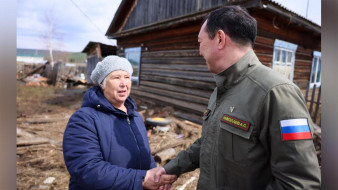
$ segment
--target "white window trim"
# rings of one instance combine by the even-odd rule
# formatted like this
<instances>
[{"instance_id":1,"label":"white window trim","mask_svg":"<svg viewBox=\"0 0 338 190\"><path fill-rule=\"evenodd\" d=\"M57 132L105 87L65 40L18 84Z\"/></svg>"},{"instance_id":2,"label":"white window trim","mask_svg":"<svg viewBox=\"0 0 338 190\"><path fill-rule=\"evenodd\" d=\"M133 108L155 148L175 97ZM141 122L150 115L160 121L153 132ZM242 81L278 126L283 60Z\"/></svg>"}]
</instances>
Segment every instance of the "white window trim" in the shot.
<instances>
[{"instance_id":1,"label":"white window trim","mask_svg":"<svg viewBox=\"0 0 338 190\"><path fill-rule=\"evenodd\" d=\"M320 75L320 81L318 82L311 83L312 73L313 75L314 69L313 67L316 56L317 57L321 59L321 52L315 51L313 53L313 58L311 68L311 70L309 82L310 84L310 88L313 88L315 83L316 85L316 87L320 87L321 86L321 82L322 72ZM318 65L320 64L317 64L315 70L317 74L318 69ZM317 75L316 73L315 82L317 79Z\"/></svg>"},{"instance_id":2,"label":"white window trim","mask_svg":"<svg viewBox=\"0 0 338 190\"><path fill-rule=\"evenodd\" d=\"M286 51L287 52L292 52L292 56L293 55L291 60L291 64L287 64L287 65L291 65L290 78L291 81L293 81L294 73L294 69L295 61L296 51L298 47L298 45L288 42L276 39L274 43L273 56L272 69L274 69L275 64L279 64L279 62L276 62L275 59L275 50L276 48L282 50Z\"/></svg>"}]
</instances>

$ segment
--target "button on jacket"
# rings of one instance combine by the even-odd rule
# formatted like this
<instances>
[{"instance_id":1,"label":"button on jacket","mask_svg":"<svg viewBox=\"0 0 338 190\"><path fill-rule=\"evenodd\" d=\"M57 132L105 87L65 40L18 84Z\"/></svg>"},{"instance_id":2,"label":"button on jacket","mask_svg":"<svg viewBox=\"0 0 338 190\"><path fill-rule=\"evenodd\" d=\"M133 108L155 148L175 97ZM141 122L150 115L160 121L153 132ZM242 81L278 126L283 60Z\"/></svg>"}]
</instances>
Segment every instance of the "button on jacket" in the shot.
<instances>
[{"instance_id":1,"label":"button on jacket","mask_svg":"<svg viewBox=\"0 0 338 190\"><path fill-rule=\"evenodd\" d=\"M179 175L185 172L200 168L200 175L197 190L221 190L229 189L233 190L292 189L320 189L320 170L313 142L313 125L302 95L298 87L281 75L260 63L252 49L241 58L238 62L219 74L215 75L216 87L210 98L208 106L204 113L203 120L202 136L197 140L186 150L179 153L177 157L164 166L167 173ZM295 120L305 124L301 127L307 128L309 132L303 132L308 136L294 136L295 140L286 137L284 123L296 124Z\"/></svg>"},{"instance_id":2,"label":"button on jacket","mask_svg":"<svg viewBox=\"0 0 338 190\"><path fill-rule=\"evenodd\" d=\"M151 155L146 130L142 118L136 111L136 104L129 96L125 103L128 111L128 115L124 112L114 108L104 96L97 85L87 90L83 102L82 107L73 114L69 121L64 134L63 147L64 157L66 165L71 177L69 187L70 190L101 189L138 190L143 189L142 184L144 178L147 170L156 167L156 163Z\"/></svg>"}]
</instances>

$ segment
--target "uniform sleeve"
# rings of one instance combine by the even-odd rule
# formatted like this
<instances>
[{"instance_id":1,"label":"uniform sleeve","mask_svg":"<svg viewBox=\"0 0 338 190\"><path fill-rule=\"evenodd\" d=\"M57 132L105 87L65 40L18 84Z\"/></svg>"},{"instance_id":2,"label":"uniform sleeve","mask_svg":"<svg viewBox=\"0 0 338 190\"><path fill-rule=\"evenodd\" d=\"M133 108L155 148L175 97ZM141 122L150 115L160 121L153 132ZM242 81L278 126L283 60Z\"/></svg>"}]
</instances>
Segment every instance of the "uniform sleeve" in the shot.
<instances>
[{"instance_id":1,"label":"uniform sleeve","mask_svg":"<svg viewBox=\"0 0 338 190\"><path fill-rule=\"evenodd\" d=\"M93 117L82 111L78 111L73 114L68 123L64 134L63 145L64 160L71 177L78 187L85 190L106 189L142 189L142 182L146 174L146 170L138 170L119 167L111 164L103 160L101 149Z\"/></svg>"},{"instance_id":2,"label":"uniform sleeve","mask_svg":"<svg viewBox=\"0 0 338 190\"><path fill-rule=\"evenodd\" d=\"M274 177L273 182L266 188L270 190L274 189L278 190L289 189L320 189L321 178L319 166L313 142L313 124L309 114L302 95L298 87L290 84L285 84L274 87L267 96L263 113L265 116L264 121L268 141L270 156L271 171Z\"/></svg>"},{"instance_id":3,"label":"uniform sleeve","mask_svg":"<svg viewBox=\"0 0 338 190\"><path fill-rule=\"evenodd\" d=\"M178 154L176 158L173 159L164 166L164 168L167 174L174 174L178 177L182 174L187 172L192 171L199 167L200 148L201 146L201 138L197 139L188 149L182 151Z\"/></svg>"}]
</instances>

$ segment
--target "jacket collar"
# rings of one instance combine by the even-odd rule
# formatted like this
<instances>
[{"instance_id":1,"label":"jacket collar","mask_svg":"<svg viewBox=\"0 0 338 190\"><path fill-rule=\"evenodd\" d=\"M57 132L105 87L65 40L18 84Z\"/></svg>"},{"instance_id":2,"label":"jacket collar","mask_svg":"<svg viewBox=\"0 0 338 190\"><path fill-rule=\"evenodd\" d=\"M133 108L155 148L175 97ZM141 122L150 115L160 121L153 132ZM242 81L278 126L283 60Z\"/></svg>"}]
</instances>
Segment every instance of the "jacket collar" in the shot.
<instances>
[{"instance_id":1,"label":"jacket collar","mask_svg":"<svg viewBox=\"0 0 338 190\"><path fill-rule=\"evenodd\" d=\"M249 67L259 64L259 60L252 49L249 51L234 64L225 70L218 74L214 75L214 76L216 83L217 88L221 90L226 90L230 88L234 85L236 84L244 78L249 69Z\"/></svg>"},{"instance_id":2,"label":"jacket collar","mask_svg":"<svg viewBox=\"0 0 338 190\"><path fill-rule=\"evenodd\" d=\"M87 90L84 96L82 107L91 107L101 111L112 112L115 114L120 115L126 115L126 113L120 110L115 108L105 97L102 92L101 88L98 86L94 86ZM133 99L130 96L126 99L125 104L126 108L127 106L128 115L131 116L135 116L135 111L136 113L137 108L136 104Z\"/></svg>"}]
</instances>

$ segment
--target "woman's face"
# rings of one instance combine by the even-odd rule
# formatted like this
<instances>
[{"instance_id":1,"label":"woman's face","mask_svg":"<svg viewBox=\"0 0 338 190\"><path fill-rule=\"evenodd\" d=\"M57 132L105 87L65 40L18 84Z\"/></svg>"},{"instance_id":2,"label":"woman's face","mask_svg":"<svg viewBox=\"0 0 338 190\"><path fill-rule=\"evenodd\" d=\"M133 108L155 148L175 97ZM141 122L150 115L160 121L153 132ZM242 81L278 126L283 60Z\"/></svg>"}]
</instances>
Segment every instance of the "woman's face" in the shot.
<instances>
[{"instance_id":1,"label":"woman's face","mask_svg":"<svg viewBox=\"0 0 338 190\"><path fill-rule=\"evenodd\" d=\"M116 106L120 106L123 105L130 93L131 83L131 77L129 73L125 71L121 70L117 70L112 72L106 77L104 82L102 82L106 84L101 85L104 95L109 101L112 105Z\"/></svg>"}]
</instances>

